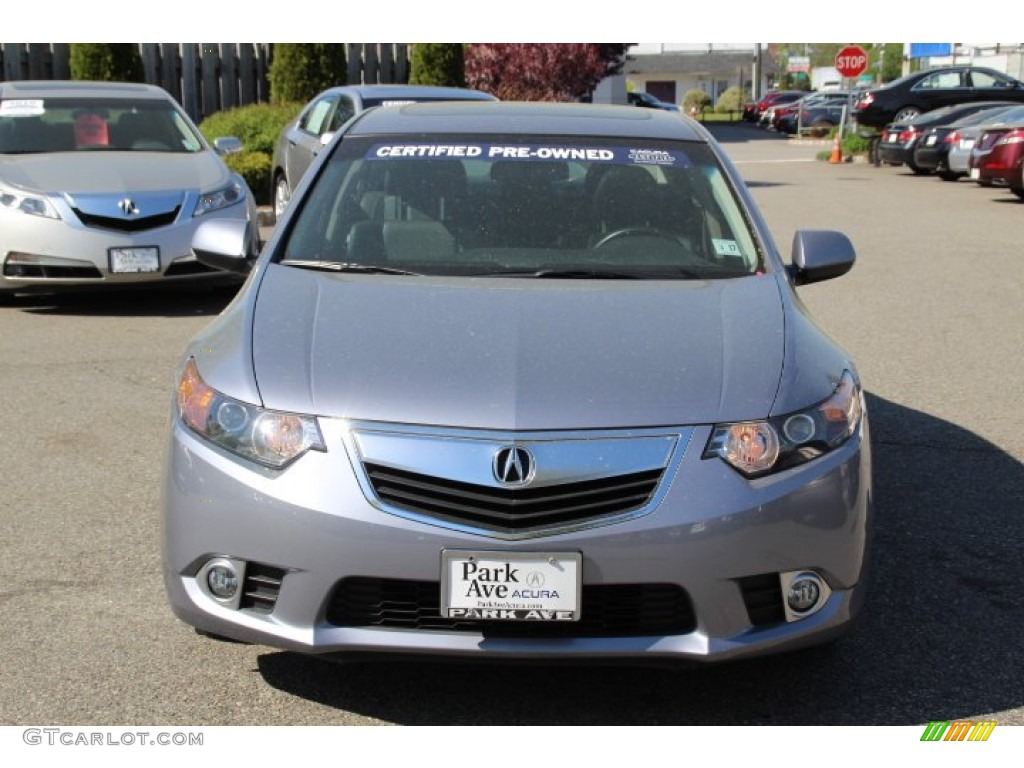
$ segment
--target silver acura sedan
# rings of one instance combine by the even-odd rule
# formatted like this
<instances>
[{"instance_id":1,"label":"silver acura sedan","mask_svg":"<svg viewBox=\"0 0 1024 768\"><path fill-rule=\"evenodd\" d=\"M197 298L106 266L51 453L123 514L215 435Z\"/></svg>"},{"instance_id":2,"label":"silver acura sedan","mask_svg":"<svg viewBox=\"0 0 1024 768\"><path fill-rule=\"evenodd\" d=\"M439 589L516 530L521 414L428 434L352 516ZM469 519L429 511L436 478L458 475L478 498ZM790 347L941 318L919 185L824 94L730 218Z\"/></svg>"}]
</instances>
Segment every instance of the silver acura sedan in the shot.
<instances>
[{"instance_id":1,"label":"silver acura sedan","mask_svg":"<svg viewBox=\"0 0 1024 768\"><path fill-rule=\"evenodd\" d=\"M153 284L177 280L224 279L224 275L196 261L189 245L200 222L223 218L248 226L257 237L256 205L242 177L231 172L168 93L154 86L123 83L25 81L0 83L0 300L16 292L49 291L71 287Z\"/></svg>"},{"instance_id":2,"label":"silver acura sedan","mask_svg":"<svg viewBox=\"0 0 1024 768\"><path fill-rule=\"evenodd\" d=\"M666 111L574 104L411 104L371 110L352 120L313 165L307 182L258 258L242 225L214 220L201 226L192 247L203 263L249 274L246 285L225 312L187 346L176 375L163 490L165 584L173 611L202 634L320 655L412 654L500 659L726 660L797 648L834 639L850 627L864 596L872 491L868 422L859 376L851 358L812 322L794 289L850 270L855 251L844 234L800 230L785 264L738 173L703 126Z\"/></svg>"}]
</instances>

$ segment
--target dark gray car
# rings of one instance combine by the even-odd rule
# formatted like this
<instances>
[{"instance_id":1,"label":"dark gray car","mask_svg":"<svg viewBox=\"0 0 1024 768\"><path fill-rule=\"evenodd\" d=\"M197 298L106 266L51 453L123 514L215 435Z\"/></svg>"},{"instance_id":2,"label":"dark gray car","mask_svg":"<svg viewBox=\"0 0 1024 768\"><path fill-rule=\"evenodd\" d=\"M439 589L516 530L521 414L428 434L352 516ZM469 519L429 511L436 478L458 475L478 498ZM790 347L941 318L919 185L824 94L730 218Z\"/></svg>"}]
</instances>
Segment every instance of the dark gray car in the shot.
<instances>
[{"instance_id":1,"label":"dark gray car","mask_svg":"<svg viewBox=\"0 0 1024 768\"><path fill-rule=\"evenodd\" d=\"M393 85L336 86L322 92L304 106L298 117L283 130L276 143L273 159L274 208L277 216L282 214L294 190L312 162L343 124L353 116L369 108L409 103L461 100L494 101L495 97L481 91L469 89L428 86Z\"/></svg>"},{"instance_id":2,"label":"dark gray car","mask_svg":"<svg viewBox=\"0 0 1024 768\"><path fill-rule=\"evenodd\" d=\"M613 106L496 103L386 106L355 117L317 160L265 249L254 259L242 228L215 221L198 232L193 248L204 263L250 273L236 301L188 346L181 358L164 474L164 577L173 610L202 633L313 653L367 652L540 660L562 657L723 660L780 651L832 639L848 628L863 599L872 489L868 424L859 376L850 357L812 322L795 286L842 275L855 261L850 240L835 231L798 231L789 263L784 263L737 172L703 126L675 113Z\"/></svg>"}]
</instances>

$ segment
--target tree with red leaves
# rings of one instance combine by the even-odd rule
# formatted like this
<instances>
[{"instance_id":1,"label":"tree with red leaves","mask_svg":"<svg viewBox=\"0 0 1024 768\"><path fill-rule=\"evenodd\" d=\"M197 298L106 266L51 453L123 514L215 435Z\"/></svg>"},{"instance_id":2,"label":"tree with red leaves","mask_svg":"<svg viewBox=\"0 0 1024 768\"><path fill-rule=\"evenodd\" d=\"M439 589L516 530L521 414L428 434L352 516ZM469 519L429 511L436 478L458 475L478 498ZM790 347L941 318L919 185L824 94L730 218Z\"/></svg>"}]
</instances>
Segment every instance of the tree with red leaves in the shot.
<instances>
[{"instance_id":1,"label":"tree with red leaves","mask_svg":"<svg viewBox=\"0 0 1024 768\"><path fill-rule=\"evenodd\" d=\"M591 92L600 80L608 75L621 72L624 56L629 44L605 44L578 43L574 44L470 44L465 55L465 70L467 85L490 93L503 100L534 101L573 101Z\"/></svg>"}]
</instances>

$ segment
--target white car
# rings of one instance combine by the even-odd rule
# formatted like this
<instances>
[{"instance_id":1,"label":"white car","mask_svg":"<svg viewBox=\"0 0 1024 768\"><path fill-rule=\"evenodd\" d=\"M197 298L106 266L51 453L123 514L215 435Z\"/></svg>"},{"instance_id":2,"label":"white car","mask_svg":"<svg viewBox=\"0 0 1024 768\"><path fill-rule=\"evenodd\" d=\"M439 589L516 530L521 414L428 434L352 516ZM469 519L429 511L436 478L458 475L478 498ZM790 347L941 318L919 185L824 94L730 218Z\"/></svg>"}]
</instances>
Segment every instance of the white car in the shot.
<instances>
[{"instance_id":1,"label":"white car","mask_svg":"<svg viewBox=\"0 0 1024 768\"><path fill-rule=\"evenodd\" d=\"M193 234L201 221L217 218L246 221L253 249L258 240L257 209L243 177L231 171L169 94L160 88L143 84L29 81L0 83L0 300L17 292L46 292L69 287L159 283L180 280L224 280L224 274L197 262L190 249ZM224 150L241 146L237 139L217 139Z\"/></svg>"}]
</instances>

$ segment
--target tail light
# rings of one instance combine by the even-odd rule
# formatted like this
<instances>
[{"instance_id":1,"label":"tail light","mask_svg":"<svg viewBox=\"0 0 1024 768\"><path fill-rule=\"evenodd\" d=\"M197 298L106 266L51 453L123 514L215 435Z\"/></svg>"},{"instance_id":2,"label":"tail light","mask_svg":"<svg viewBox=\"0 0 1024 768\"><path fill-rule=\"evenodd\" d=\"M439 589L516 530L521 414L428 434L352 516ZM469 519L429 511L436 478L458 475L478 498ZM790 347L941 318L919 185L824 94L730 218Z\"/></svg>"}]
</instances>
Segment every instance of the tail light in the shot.
<instances>
[{"instance_id":1,"label":"tail light","mask_svg":"<svg viewBox=\"0 0 1024 768\"><path fill-rule=\"evenodd\" d=\"M961 135L957 131L953 131L944 138L943 141L944 143L952 145L957 143L961 140Z\"/></svg>"},{"instance_id":2,"label":"tail light","mask_svg":"<svg viewBox=\"0 0 1024 768\"><path fill-rule=\"evenodd\" d=\"M919 134L919 130L912 128L903 130L899 133L898 140L901 143L906 143L914 140Z\"/></svg>"},{"instance_id":3,"label":"tail light","mask_svg":"<svg viewBox=\"0 0 1024 768\"><path fill-rule=\"evenodd\" d=\"M867 93L861 96L856 105L856 109L861 109L865 108L869 106L874 102L875 98L872 93Z\"/></svg>"},{"instance_id":4,"label":"tail light","mask_svg":"<svg viewBox=\"0 0 1024 768\"><path fill-rule=\"evenodd\" d=\"M1024 130L1020 129L1016 129L1008 132L995 142L995 146L1011 145L1024 142Z\"/></svg>"}]
</instances>

